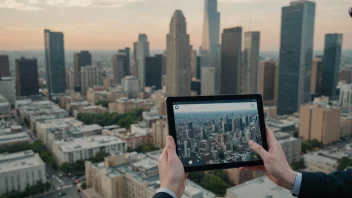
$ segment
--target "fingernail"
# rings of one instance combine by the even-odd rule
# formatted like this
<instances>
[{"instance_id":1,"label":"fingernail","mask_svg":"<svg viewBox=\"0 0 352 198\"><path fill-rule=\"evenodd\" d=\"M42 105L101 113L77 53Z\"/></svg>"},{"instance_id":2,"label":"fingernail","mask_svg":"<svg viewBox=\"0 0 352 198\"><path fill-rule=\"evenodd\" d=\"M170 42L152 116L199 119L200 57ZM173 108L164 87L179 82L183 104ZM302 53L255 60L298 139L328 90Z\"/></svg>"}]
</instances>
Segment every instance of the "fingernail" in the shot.
<instances>
[{"instance_id":1,"label":"fingernail","mask_svg":"<svg viewBox=\"0 0 352 198\"><path fill-rule=\"evenodd\" d=\"M246 172L249 170L246 168L243 170Z\"/></svg>"}]
</instances>

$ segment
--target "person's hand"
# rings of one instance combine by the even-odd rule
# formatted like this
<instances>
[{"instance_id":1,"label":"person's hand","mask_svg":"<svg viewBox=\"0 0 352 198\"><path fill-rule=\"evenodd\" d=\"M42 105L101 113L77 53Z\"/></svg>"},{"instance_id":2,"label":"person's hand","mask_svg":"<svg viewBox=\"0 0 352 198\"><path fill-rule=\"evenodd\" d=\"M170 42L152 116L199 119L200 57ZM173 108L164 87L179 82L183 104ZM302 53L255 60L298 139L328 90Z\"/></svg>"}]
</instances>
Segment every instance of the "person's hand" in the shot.
<instances>
[{"instance_id":1,"label":"person's hand","mask_svg":"<svg viewBox=\"0 0 352 198\"><path fill-rule=\"evenodd\" d=\"M178 198L181 197L185 189L187 174L185 174L183 165L180 160L176 153L176 147L175 142L172 136L168 136L166 142L166 146L159 159L158 164L160 180L160 187L163 188L167 188L172 191L176 194Z\"/></svg>"},{"instance_id":2,"label":"person's hand","mask_svg":"<svg viewBox=\"0 0 352 198\"><path fill-rule=\"evenodd\" d=\"M289 190L292 190L296 176L296 172L292 170L286 159L285 154L281 145L276 139L270 129L266 126L267 141L268 143L269 151L267 151L260 145L251 140L249 141L249 145L253 151L260 155L264 162L264 166L245 167L241 167L239 171L248 171L263 170L267 177L271 180L276 184Z\"/></svg>"}]
</instances>

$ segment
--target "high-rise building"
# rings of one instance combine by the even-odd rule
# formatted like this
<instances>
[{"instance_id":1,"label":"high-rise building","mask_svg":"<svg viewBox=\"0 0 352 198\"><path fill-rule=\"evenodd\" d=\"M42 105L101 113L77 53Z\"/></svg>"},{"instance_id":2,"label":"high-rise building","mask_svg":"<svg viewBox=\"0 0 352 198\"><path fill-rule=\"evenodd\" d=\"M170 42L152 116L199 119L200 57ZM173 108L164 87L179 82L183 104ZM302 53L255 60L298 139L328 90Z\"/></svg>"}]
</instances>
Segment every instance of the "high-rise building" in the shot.
<instances>
[{"instance_id":1,"label":"high-rise building","mask_svg":"<svg viewBox=\"0 0 352 198\"><path fill-rule=\"evenodd\" d=\"M313 50L314 26L315 18L315 3L310 1L305 0L303 1L295 1L290 3L290 5L282 8L280 52L278 98L278 114L290 114L298 111L301 104L310 101L310 89L311 73Z\"/></svg>"},{"instance_id":2,"label":"high-rise building","mask_svg":"<svg viewBox=\"0 0 352 198\"><path fill-rule=\"evenodd\" d=\"M241 86L241 61L242 51L241 53L242 45L242 27L233 27L235 28L224 29L222 34L221 67L221 94L239 94Z\"/></svg>"},{"instance_id":3,"label":"high-rise building","mask_svg":"<svg viewBox=\"0 0 352 198\"><path fill-rule=\"evenodd\" d=\"M263 61L265 62L260 62L258 68L258 83L257 87L258 89L258 93L262 95L263 99L263 103L266 105L274 105L276 104L277 96L278 66L274 61Z\"/></svg>"},{"instance_id":4,"label":"high-rise building","mask_svg":"<svg viewBox=\"0 0 352 198\"><path fill-rule=\"evenodd\" d=\"M320 56L316 56L316 57L313 61L312 67L311 78L311 94L315 96L321 96L322 94L322 76L322 57Z\"/></svg>"},{"instance_id":5,"label":"high-rise building","mask_svg":"<svg viewBox=\"0 0 352 198\"><path fill-rule=\"evenodd\" d=\"M350 67L346 68L343 68L339 73L339 82L341 82L349 84L352 82L352 68Z\"/></svg>"},{"instance_id":6,"label":"high-rise building","mask_svg":"<svg viewBox=\"0 0 352 198\"><path fill-rule=\"evenodd\" d=\"M39 87L38 70L37 59L30 59L22 57L21 59L16 59L16 84L17 96L27 96L38 95L39 93Z\"/></svg>"},{"instance_id":7,"label":"high-rise building","mask_svg":"<svg viewBox=\"0 0 352 198\"><path fill-rule=\"evenodd\" d=\"M197 79L201 79L201 58L202 57L198 56L196 58L196 77Z\"/></svg>"},{"instance_id":8,"label":"high-rise building","mask_svg":"<svg viewBox=\"0 0 352 198\"><path fill-rule=\"evenodd\" d=\"M94 86L97 85L101 85L103 84L103 80L102 73L97 67L93 66L84 66L86 67L81 67L81 93L85 94L88 90L89 88Z\"/></svg>"},{"instance_id":9,"label":"high-rise building","mask_svg":"<svg viewBox=\"0 0 352 198\"><path fill-rule=\"evenodd\" d=\"M130 61L131 57L130 59L130 48L127 47L123 49L119 49L118 52L122 52L126 54L127 58L123 68L124 76L130 75L130 65L131 67Z\"/></svg>"},{"instance_id":10,"label":"high-rise building","mask_svg":"<svg viewBox=\"0 0 352 198\"><path fill-rule=\"evenodd\" d=\"M214 67L201 67L201 95L213 95L217 92L216 87L216 75L217 69Z\"/></svg>"},{"instance_id":11,"label":"high-rise building","mask_svg":"<svg viewBox=\"0 0 352 198\"><path fill-rule=\"evenodd\" d=\"M47 83L49 98L51 98L52 94L60 93L64 93L66 88L65 71L65 63L64 40L64 36L62 32L53 32L47 29L44 30L45 44L46 69L47 77Z\"/></svg>"},{"instance_id":12,"label":"high-rise building","mask_svg":"<svg viewBox=\"0 0 352 198\"><path fill-rule=\"evenodd\" d=\"M155 87L155 89L161 89L162 87L162 68L163 56L161 55L156 55L153 57L146 57L145 63L146 73L145 86L150 87Z\"/></svg>"},{"instance_id":13,"label":"high-rise building","mask_svg":"<svg viewBox=\"0 0 352 198\"><path fill-rule=\"evenodd\" d=\"M128 97L131 98L137 98L139 91L140 93L139 80L134 76L126 76L122 79L122 83L123 91L124 91L128 93Z\"/></svg>"},{"instance_id":14,"label":"high-rise building","mask_svg":"<svg viewBox=\"0 0 352 198\"><path fill-rule=\"evenodd\" d=\"M67 67L66 70L66 89L70 90L74 90L75 88L75 82L76 84L75 78L76 76L74 70L73 70L69 67Z\"/></svg>"},{"instance_id":15,"label":"high-rise building","mask_svg":"<svg viewBox=\"0 0 352 198\"><path fill-rule=\"evenodd\" d=\"M341 34L326 34L325 37L325 43L323 61L322 68L323 66L322 91L322 95L330 97L331 99L335 99L336 97L336 87L337 87L339 71L341 60L342 43L343 35Z\"/></svg>"},{"instance_id":16,"label":"high-rise building","mask_svg":"<svg viewBox=\"0 0 352 198\"><path fill-rule=\"evenodd\" d=\"M10 73L9 60L8 55L0 55L0 80L2 76L3 77L9 77L11 76Z\"/></svg>"},{"instance_id":17,"label":"high-rise building","mask_svg":"<svg viewBox=\"0 0 352 198\"><path fill-rule=\"evenodd\" d=\"M113 71L114 83L117 84L121 84L121 81L125 74L124 69L128 63L128 57L126 53L127 52L119 51L118 52L118 53L114 55L113 56L112 60L113 64Z\"/></svg>"},{"instance_id":18,"label":"high-rise building","mask_svg":"<svg viewBox=\"0 0 352 198\"><path fill-rule=\"evenodd\" d=\"M81 71L81 67L87 66L91 66L92 64L92 57L89 51L81 51L77 53L74 53L74 62L75 80L75 87L80 87L81 83L80 81L81 79L81 75L80 77Z\"/></svg>"},{"instance_id":19,"label":"high-rise building","mask_svg":"<svg viewBox=\"0 0 352 198\"><path fill-rule=\"evenodd\" d=\"M134 63L136 67L136 74L134 74L139 80L140 86L141 88L145 87L146 70L145 67L145 57L148 57L149 55L149 44L148 39L146 34L139 34L138 41L134 43L134 59L135 57Z\"/></svg>"},{"instance_id":20,"label":"high-rise building","mask_svg":"<svg viewBox=\"0 0 352 198\"><path fill-rule=\"evenodd\" d=\"M191 66L191 76L192 78L196 77L197 67L197 52L196 50L192 50L191 53L191 64L190 62Z\"/></svg>"},{"instance_id":21,"label":"high-rise building","mask_svg":"<svg viewBox=\"0 0 352 198\"><path fill-rule=\"evenodd\" d=\"M340 137L340 120L341 112L340 108L329 106L328 102L323 103L321 102L315 102L311 104L302 105L300 109L299 135L305 140L311 140L315 139L325 144L326 144L338 141Z\"/></svg>"},{"instance_id":22,"label":"high-rise building","mask_svg":"<svg viewBox=\"0 0 352 198\"><path fill-rule=\"evenodd\" d=\"M166 87L168 96L190 96L191 92L191 79L190 56L190 43L189 36L187 33L187 27L186 20L181 10L176 10L173 15L170 24L170 31L167 37L167 60Z\"/></svg>"},{"instance_id":23,"label":"high-rise building","mask_svg":"<svg viewBox=\"0 0 352 198\"><path fill-rule=\"evenodd\" d=\"M16 96L15 84L13 78L11 77L2 77L0 81L0 94L8 100L10 104L14 105L15 104Z\"/></svg>"},{"instance_id":24,"label":"high-rise building","mask_svg":"<svg viewBox=\"0 0 352 198\"><path fill-rule=\"evenodd\" d=\"M243 73L243 93L257 93L257 84L258 68L259 58L260 36L260 32L256 31L251 31L253 32L245 32L244 35L244 41L243 62L243 66L244 64Z\"/></svg>"},{"instance_id":25,"label":"high-rise building","mask_svg":"<svg viewBox=\"0 0 352 198\"><path fill-rule=\"evenodd\" d=\"M219 68L220 64L220 48L219 44L220 30L220 14L217 9L218 5L218 4L217 0L204 0L204 14L203 35L201 47L200 51L201 55L201 65L205 67L214 67Z\"/></svg>"},{"instance_id":26,"label":"high-rise building","mask_svg":"<svg viewBox=\"0 0 352 198\"><path fill-rule=\"evenodd\" d=\"M201 93L201 80L197 79L193 78L195 79L192 79L191 86L191 90L197 93L197 95L200 95Z\"/></svg>"}]
</instances>

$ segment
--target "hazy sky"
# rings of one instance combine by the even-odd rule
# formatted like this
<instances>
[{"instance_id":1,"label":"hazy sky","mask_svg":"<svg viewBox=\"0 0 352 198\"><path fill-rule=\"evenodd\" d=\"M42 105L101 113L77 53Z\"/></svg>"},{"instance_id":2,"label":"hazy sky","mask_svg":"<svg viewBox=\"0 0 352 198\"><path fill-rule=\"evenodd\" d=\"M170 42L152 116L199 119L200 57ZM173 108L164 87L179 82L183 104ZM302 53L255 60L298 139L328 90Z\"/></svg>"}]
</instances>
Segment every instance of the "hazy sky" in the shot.
<instances>
[{"instance_id":1,"label":"hazy sky","mask_svg":"<svg viewBox=\"0 0 352 198\"><path fill-rule=\"evenodd\" d=\"M116 49L129 46L137 39L138 33L148 33L151 49L166 49L166 35L169 30L169 21L175 9L181 9L186 18L192 45L198 49L201 41L203 22L203 14L204 0L199 0L0 0L0 50L43 49L44 44L43 29L48 28L54 31L63 31L65 35L65 45L66 49L78 50L83 49ZM289 0L218 0L221 14L221 29L229 27L241 26L248 31L251 23L251 30L261 30L261 50L279 50L281 7L289 4ZM348 15L348 10L352 5L352 0L315 0L316 4L315 42L314 49L322 49L324 44L324 33L344 33L343 48L352 48L352 19Z\"/></svg>"},{"instance_id":2,"label":"hazy sky","mask_svg":"<svg viewBox=\"0 0 352 198\"><path fill-rule=\"evenodd\" d=\"M178 109L173 110L176 113L180 113L199 112L210 112L214 111L217 112L221 111L225 112L232 111L239 111L256 109L257 107L257 103L249 102L250 103L244 102L246 103L228 103L208 104L188 104L178 105ZM250 105L254 105L253 107Z\"/></svg>"}]
</instances>

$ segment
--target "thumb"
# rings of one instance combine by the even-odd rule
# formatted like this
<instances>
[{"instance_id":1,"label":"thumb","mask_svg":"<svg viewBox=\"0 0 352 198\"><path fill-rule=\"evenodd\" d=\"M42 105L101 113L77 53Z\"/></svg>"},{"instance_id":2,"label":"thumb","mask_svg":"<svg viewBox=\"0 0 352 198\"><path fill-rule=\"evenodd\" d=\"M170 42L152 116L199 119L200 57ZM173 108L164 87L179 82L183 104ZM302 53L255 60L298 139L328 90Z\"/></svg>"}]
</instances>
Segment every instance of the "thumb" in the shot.
<instances>
[{"instance_id":1,"label":"thumb","mask_svg":"<svg viewBox=\"0 0 352 198\"><path fill-rule=\"evenodd\" d=\"M249 143L249 145L253 151L260 155L263 160L266 159L269 154L262 146L256 143L252 140L250 140Z\"/></svg>"},{"instance_id":2,"label":"thumb","mask_svg":"<svg viewBox=\"0 0 352 198\"><path fill-rule=\"evenodd\" d=\"M176 147L175 142L172 136L168 136L166 142L166 148L168 156L169 159L177 156L176 153Z\"/></svg>"}]
</instances>

